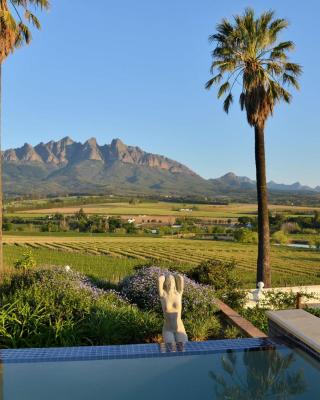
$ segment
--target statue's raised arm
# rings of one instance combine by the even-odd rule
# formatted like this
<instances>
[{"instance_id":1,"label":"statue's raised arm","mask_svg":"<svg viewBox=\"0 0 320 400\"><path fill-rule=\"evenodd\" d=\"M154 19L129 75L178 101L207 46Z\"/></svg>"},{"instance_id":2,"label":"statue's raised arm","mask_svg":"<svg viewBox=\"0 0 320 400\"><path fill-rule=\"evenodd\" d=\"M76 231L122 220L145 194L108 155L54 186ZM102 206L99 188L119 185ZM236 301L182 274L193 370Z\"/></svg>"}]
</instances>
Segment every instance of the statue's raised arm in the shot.
<instances>
[{"instance_id":1,"label":"statue's raised arm","mask_svg":"<svg viewBox=\"0 0 320 400\"><path fill-rule=\"evenodd\" d=\"M158 290L160 298L162 298L164 295L164 289L165 277L166 276L163 275L159 276L158 281Z\"/></svg>"},{"instance_id":2,"label":"statue's raised arm","mask_svg":"<svg viewBox=\"0 0 320 400\"><path fill-rule=\"evenodd\" d=\"M184 286L184 280L183 276L179 275L176 275L175 279L176 283L176 288L178 293L183 294Z\"/></svg>"}]
</instances>

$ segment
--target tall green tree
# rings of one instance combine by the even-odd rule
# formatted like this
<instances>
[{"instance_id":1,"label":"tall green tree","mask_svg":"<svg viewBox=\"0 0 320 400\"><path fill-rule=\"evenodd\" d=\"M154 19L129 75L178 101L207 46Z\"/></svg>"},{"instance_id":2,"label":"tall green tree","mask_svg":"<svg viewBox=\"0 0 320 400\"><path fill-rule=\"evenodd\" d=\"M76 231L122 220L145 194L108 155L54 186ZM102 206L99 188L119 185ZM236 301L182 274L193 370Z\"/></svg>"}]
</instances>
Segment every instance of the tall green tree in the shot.
<instances>
[{"instance_id":1,"label":"tall green tree","mask_svg":"<svg viewBox=\"0 0 320 400\"><path fill-rule=\"evenodd\" d=\"M34 26L36 29L40 29L41 25L33 10L39 9L48 9L50 5L49 0L0 0L0 152L1 150L1 140L2 134L1 130L2 122L2 65L6 58L18 48L31 42L32 37L31 33L30 26ZM3 202L2 179L2 158L1 156L0 165L0 262L1 272L3 269L3 257L2 224L3 215L2 214Z\"/></svg>"},{"instance_id":2,"label":"tall green tree","mask_svg":"<svg viewBox=\"0 0 320 400\"><path fill-rule=\"evenodd\" d=\"M214 43L212 54L211 72L213 76L206 84L206 88L210 89L213 85L219 85L218 98L224 97L223 109L227 114L234 98L234 91L239 88L239 99L241 110L245 111L249 125L254 128L257 195L258 207L258 239L257 282L264 281L266 288L271 286L270 250L269 235L268 204L264 134L267 119L272 115L276 104L282 101L289 103L291 99L291 95L287 89L291 86L299 90L297 78L302 72L301 66L288 60L288 52L294 50L294 43L290 41L279 41L279 33L289 26L285 19L275 18L273 11L268 11L256 17L253 9L247 8L243 15L236 15L232 21L224 19L217 25L216 33L209 37L210 42Z\"/></svg>"}]
</instances>

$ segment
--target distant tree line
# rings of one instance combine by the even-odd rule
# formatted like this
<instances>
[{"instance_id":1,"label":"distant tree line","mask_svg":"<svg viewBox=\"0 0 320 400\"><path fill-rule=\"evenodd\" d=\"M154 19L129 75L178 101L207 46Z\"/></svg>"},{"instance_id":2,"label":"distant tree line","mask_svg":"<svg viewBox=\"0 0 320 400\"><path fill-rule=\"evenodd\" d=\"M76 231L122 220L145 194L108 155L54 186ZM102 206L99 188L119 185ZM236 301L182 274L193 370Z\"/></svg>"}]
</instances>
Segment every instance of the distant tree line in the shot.
<instances>
[{"instance_id":1,"label":"distant tree line","mask_svg":"<svg viewBox=\"0 0 320 400\"><path fill-rule=\"evenodd\" d=\"M82 208L74 214L69 216L66 216L61 213L57 213L45 217L29 219L18 217L5 217L3 227L4 231L10 231L14 230L15 225L24 225L28 228L34 227L43 232L65 232L69 231L78 232L103 233L113 233L121 230L122 233L132 234L137 232L137 228L134 223L130 223L123 221L120 217L112 216L108 217L97 215L89 215L84 212L83 208Z\"/></svg>"}]
</instances>

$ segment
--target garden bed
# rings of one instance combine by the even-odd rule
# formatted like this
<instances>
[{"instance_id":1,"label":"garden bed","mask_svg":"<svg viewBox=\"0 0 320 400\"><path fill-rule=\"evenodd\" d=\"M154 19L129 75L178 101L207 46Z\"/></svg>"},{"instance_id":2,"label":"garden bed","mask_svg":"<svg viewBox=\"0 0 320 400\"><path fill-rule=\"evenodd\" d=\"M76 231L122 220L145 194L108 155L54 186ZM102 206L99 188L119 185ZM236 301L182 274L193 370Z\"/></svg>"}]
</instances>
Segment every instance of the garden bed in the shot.
<instances>
[{"instance_id":1,"label":"garden bed","mask_svg":"<svg viewBox=\"0 0 320 400\"><path fill-rule=\"evenodd\" d=\"M84 276L71 270L51 267L14 273L0 289L0 348L7 348L71 346L125 344L151 342L160 342L163 318L161 307L157 292L157 276L168 271L155 267L142 269L126 279L114 290L100 289ZM183 298L183 319L190 340L204 340L238 336L238 332L231 328L226 327L214 302L214 290L208 286L199 284L185 277L185 290Z\"/></svg>"}]
</instances>

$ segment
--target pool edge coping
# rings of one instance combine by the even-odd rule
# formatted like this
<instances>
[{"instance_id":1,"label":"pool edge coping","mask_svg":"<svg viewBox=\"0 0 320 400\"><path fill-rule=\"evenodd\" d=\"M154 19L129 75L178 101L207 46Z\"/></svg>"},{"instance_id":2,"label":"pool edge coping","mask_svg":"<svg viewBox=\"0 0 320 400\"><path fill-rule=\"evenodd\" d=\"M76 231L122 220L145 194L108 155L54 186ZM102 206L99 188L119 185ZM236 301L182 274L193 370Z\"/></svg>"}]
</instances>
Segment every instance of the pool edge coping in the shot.
<instances>
[{"instance_id":1,"label":"pool edge coping","mask_svg":"<svg viewBox=\"0 0 320 400\"><path fill-rule=\"evenodd\" d=\"M59 347L49 348L0 349L0 363L4 364L15 363L54 362L71 361L111 360L121 359L144 358L155 358L211 354L232 351L236 351L264 349L284 344L275 339L262 337L260 338L226 339L201 342L188 342L184 345L180 344L176 346L155 343L147 344L116 345L104 346Z\"/></svg>"}]
</instances>

